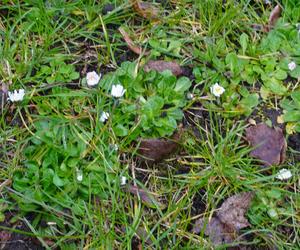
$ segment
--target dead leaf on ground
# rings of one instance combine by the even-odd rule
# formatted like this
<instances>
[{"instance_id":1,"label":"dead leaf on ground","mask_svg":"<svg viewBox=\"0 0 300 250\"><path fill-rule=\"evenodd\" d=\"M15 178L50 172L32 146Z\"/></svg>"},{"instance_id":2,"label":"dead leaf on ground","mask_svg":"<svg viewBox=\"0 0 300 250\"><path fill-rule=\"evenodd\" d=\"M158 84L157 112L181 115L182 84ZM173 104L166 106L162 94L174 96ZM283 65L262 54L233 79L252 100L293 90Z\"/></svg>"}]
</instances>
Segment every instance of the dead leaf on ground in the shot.
<instances>
[{"instance_id":1,"label":"dead leaf on ground","mask_svg":"<svg viewBox=\"0 0 300 250\"><path fill-rule=\"evenodd\" d=\"M254 195L252 192L246 192L244 193L238 194L228 198L223 202L220 208L217 213L218 218L225 224L231 228L232 228L237 231L238 231L251 225L249 223L248 221L244 216L251 202Z\"/></svg>"},{"instance_id":2,"label":"dead leaf on ground","mask_svg":"<svg viewBox=\"0 0 300 250\"><path fill-rule=\"evenodd\" d=\"M208 222L207 223L207 218L202 218L196 221L196 222L193 229L193 233L198 234L205 228L204 234L209 237L209 238L214 245L229 244L233 242L235 238L235 234L233 230L228 227L223 223L216 217L212 217L210 221Z\"/></svg>"},{"instance_id":3,"label":"dead leaf on ground","mask_svg":"<svg viewBox=\"0 0 300 250\"><path fill-rule=\"evenodd\" d=\"M280 5L276 5L274 9L271 11L268 23L268 27L269 31L272 27L274 27L278 19L280 18L282 9L281 9Z\"/></svg>"},{"instance_id":4,"label":"dead leaf on ground","mask_svg":"<svg viewBox=\"0 0 300 250\"><path fill-rule=\"evenodd\" d=\"M246 138L250 144L250 145L255 148L251 151L250 156L257 158L263 161L267 166L272 165L278 165L284 162L287 144L281 129L276 127L272 128L263 123L261 123L256 126L252 126L246 129Z\"/></svg>"},{"instance_id":5,"label":"dead leaf on ground","mask_svg":"<svg viewBox=\"0 0 300 250\"><path fill-rule=\"evenodd\" d=\"M183 74L184 71L182 67L176 62L169 62L161 60L150 60L144 65L144 69L147 73L148 72L151 70L162 72L166 70L170 70L175 76L179 76Z\"/></svg>"},{"instance_id":6,"label":"dead leaf on ground","mask_svg":"<svg viewBox=\"0 0 300 250\"><path fill-rule=\"evenodd\" d=\"M162 208L165 206L155 199L154 195L150 193L150 192L140 188L136 186L130 185L128 189L129 189L129 192L140 198L143 203L148 206L154 208L158 207Z\"/></svg>"},{"instance_id":7,"label":"dead leaf on ground","mask_svg":"<svg viewBox=\"0 0 300 250\"><path fill-rule=\"evenodd\" d=\"M276 5L274 9L271 12L269 17L268 24L264 25L258 24L253 24L251 25L254 30L256 30L264 32L269 32L276 24L281 15L282 10L280 6L281 5Z\"/></svg>"},{"instance_id":8,"label":"dead leaf on ground","mask_svg":"<svg viewBox=\"0 0 300 250\"><path fill-rule=\"evenodd\" d=\"M143 2L138 0L131 0L132 4L133 7L136 12L143 17L147 19L158 20L159 9L153 6L153 4L147 2Z\"/></svg>"},{"instance_id":9,"label":"dead leaf on ground","mask_svg":"<svg viewBox=\"0 0 300 250\"><path fill-rule=\"evenodd\" d=\"M205 227L204 233L211 241L214 245L227 244L232 243L237 237L240 229L247 227L250 225L248 221L245 217L245 214L247 211L254 195L252 192L245 192L230 197L225 200L222 204L216 215L211 218L207 223L207 218L201 218L196 221L193 229L193 233L200 233Z\"/></svg>"},{"instance_id":10,"label":"dead leaf on ground","mask_svg":"<svg viewBox=\"0 0 300 250\"><path fill-rule=\"evenodd\" d=\"M148 52L143 52L142 48L134 44L134 43L126 31L121 27L118 29L126 43L129 49L133 51L135 53L139 55L141 55L143 53L146 55L150 53Z\"/></svg>"},{"instance_id":11,"label":"dead leaf on ground","mask_svg":"<svg viewBox=\"0 0 300 250\"><path fill-rule=\"evenodd\" d=\"M181 132L176 132L171 139L141 139L140 142L139 147L137 151L140 156L144 159L149 161L158 162L166 158L177 150L179 146L178 142L179 142L181 136Z\"/></svg>"}]
</instances>

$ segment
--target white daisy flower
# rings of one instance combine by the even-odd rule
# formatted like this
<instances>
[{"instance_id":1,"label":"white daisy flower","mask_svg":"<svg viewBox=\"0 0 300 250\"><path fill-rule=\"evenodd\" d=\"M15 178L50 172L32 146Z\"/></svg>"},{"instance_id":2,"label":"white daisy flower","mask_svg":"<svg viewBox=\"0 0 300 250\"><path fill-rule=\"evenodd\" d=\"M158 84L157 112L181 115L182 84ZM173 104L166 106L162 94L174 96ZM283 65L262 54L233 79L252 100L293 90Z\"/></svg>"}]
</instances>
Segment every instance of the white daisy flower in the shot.
<instances>
[{"instance_id":1,"label":"white daisy flower","mask_svg":"<svg viewBox=\"0 0 300 250\"><path fill-rule=\"evenodd\" d=\"M297 64L296 66L296 63L293 61L289 63L288 66L289 70L292 71L296 68Z\"/></svg>"},{"instance_id":2,"label":"white daisy flower","mask_svg":"<svg viewBox=\"0 0 300 250\"><path fill-rule=\"evenodd\" d=\"M76 169L76 178L78 182L82 182L83 178L83 174L81 170Z\"/></svg>"},{"instance_id":3,"label":"white daisy flower","mask_svg":"<svg viewBox=\"0 0 300 250\"><path fill-rule=\"evenodd\" d=\"M225 89L217 83L215 84L214 85L210 87L210 90L213 95L217 97L220 97L225 91Z\"/></svg>"},{"instance_id":4,"label":"white daisy flower","mask_svg":"<svg viewBox=\"0 0 300 250\"><path fill-rule=\"evenodd\" d=\"M117 98L121 97L125 94L126 90L121 84L116 84L118 85L113 85L112 87L111 94L112 96Z\"/></svg>"},{"instance_id":5,"label":"white daisy flower","mask_svg":"<svg viewBox=\"0 0 300 250\"><path fill-rule=\"evenodd\" d=\"M8 91L8 100L12 101L10 102L15 102L22 101L25 95L25 90L23 89L18 89L20 90L15 90L12 92Z\"/></svg>"},{"instance_id":6,"label":"white daisy flower","mask_svg":"<svg viewBox=\"0 0 300 250\"><path fill-rule=\"evenodd\" d=\"M99 75L94 71L90 72L88 72L86 76L87 84L89 86L94 86L98 84L100 80L101 76L101 74Z\"/></svg>"},{"instance_id":7,"label":"white daisy flower","mask_svg":"<svg viewBox=\"0 0 300 250\"><path fill-rule=\"evenodd\" d=\"M126 185L127 179L125 176L121 176L120 180L121 179L120 185Z\"/></svg>"},{"instance_id":8,"label":"white daisy flower","mask_svg":"<svg viewBox=\"0 0 300 250\"><path fill-rule=\"evenodd\" d=\"M286 180L291 178L292 176L292 174L290 170L283 168L285 169L281 169L278 174L277 173L276 179L282 180Z\"/></svg>"},{"instance_id":9,"label":"white daisy flower","mask_svg":"<svg viewBox=\"0 0 300 250\"><path fill-rule=\"evenodd\" d=\"M108 112L102 112L101 116L100 117L100 122L105 122L109 117L110 116Z\"/></svg>"}]
</instances>

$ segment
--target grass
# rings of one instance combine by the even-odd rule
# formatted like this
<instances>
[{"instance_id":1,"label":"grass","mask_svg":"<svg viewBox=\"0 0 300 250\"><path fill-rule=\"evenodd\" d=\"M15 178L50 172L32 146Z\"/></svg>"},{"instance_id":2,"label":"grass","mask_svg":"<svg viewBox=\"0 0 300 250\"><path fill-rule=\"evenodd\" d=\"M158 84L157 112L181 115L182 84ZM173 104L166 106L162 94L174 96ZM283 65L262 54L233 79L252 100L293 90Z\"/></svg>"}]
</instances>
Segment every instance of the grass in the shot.
<instances>
[{"instance_id":1,"label":"grass","mask_svg":"<svg viewBox=\"0 0 300 250\"><path fill-rule=\"evenodd\" d=\"M266 24L271 8L260 1L162 1L158 1L161 19L157 22L144 19L135 12L129 1L41 1L7 1L0 5L0 77L3 90L25 88L26 98L20 103L4 103L0 108L0 216L14 215L9 220L12 226L0 225L0 230L20 233L36 237L45 249L212 249L216 248L204 234L193 234L191 230L196 220L201 217L211 218L226 198L238 193L251 191L256 194L247 214L251 226L241 231L242 237L233 246L243 243L254 249L299 249L300 244L299 231L299 152L289 147L286 162L280 166L272 166L262 169L259 161L249 157L250 150L243 136L250 114L234 115L241 110L224 110L220 99L214 102L209 94L209 86L217 81L224 82L225 91L237 96L247 88L252 93L260 94L256 86L242 81L234 86L224 76L229 71L223 60L230 53L237 53L239 57L249 57L257 61L262 57L278 56L260 48L260 43L268 34L253 31L252 24ZM149 59L175 60L184 66L193 68L195 77L190 91L195 97L186 104L183 122L188 124L182 138L180 153L156 164L148 164L139 160L137 156L138 146L130 143L143 135L138 117L126 136L119 136L113 128L133 114L123 117L118 105L132 105L138 101L112 100L107 87L116 79L114 73L107 76L102 86L90 88L83 82L87 71L95 71L104 75L120 68L123 61L136 61L142 65ZM48 83L46 78L58 72L64 63L74 65L74 71L80 74L79 78L58 80ZM135 55L129 51L117 27L124 26L135 42L151 55ZM152 193L152 201L150 205L144 202L142 197L131 194L126 187L120 184L122 175L126 177L128 182ZM292 1L283 1L283 23L289 22L293 25L300 21L296 11L298 5ZM291 93L298 85L298 80L290 83L291 87L283 95L275 94L266 100L259 99L261 107L278 107L278 101ZM294 176L286 181L280 181L275 178L280 168L289 168ZM250 38L246 56L241 53L240 36L243 32ZM98 120L105 109L114 115L104 124ZM55 61L59 62L48 75L43 73L41 68ZM16 227L17 220L27 226L27 231ZM77 182L77 175L81 170L83 181ZM198 78L196 68L201 68L202 75ZM258 112L264 122L268 119ZM225 244L216 249L227 249ZM290 57L299 58L288 51ZM154 91L150 86L147 93ZM134 94L126 92L127 97Z\"/></svg>"}]
</instances>

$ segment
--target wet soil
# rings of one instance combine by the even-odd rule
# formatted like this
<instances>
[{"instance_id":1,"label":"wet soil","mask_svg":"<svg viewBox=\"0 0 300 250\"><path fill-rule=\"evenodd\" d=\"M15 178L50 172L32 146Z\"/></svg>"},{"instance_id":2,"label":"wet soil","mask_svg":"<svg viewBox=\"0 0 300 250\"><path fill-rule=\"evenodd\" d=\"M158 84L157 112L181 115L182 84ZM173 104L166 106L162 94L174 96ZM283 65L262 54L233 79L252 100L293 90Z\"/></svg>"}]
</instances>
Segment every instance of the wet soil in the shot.
<instances>
[{"instance_id":1,"label":"wet soil","mask_svg":"<svg viewBox=\"0 0 300 250\"><path fill-rule=\"evenodd\" d=\"M12 223L10 222L11 218L16 214L10 213L12 212L7 212L5 215L5 221L0 223L0 249L5 250L40 250L44 249L36 238L28 235L25 233L32 233L28 227L21 221L17 221L16 223ZM11 230L15 230L13 229L24 232L24 234L11 231ZM6 229L1 227L4 227L12 229L10 230ZM30 218L27 219L30 220Z\"/></svg>"}]
</instances>

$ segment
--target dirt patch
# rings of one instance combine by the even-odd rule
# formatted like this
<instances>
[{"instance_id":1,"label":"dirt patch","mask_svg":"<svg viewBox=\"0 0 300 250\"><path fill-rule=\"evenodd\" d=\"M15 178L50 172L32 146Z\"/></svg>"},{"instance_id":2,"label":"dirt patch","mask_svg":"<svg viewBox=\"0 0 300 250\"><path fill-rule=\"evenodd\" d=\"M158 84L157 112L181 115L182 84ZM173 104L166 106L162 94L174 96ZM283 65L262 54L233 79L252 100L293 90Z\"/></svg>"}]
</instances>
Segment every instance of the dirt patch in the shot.
<instances>
[{"instance_id":1,"label":"dirt patch","mask_svg":"<svg viewBox=\"0 0 300 250\"><path fill-rule=\"evenodd\" d=\"M14 215L13 213L9 212L8 211L5 215L5 221L1 223L0 224L1 227L4 227L24 232L24 234L20 233L13 232L13 231L2 228L0 228L0 248L3 250L40 250L44 249L36 238L25 234L26 233L31 233L30 229L21 221L17 221L16 223L11 223L10 220ZM27 219L30 220L30 218Z\"/></svg>"}]
</instances>

